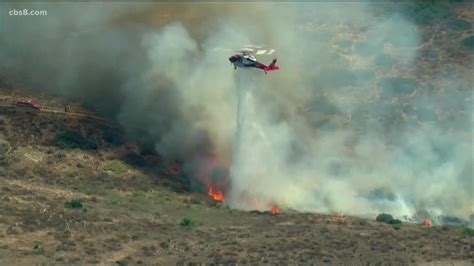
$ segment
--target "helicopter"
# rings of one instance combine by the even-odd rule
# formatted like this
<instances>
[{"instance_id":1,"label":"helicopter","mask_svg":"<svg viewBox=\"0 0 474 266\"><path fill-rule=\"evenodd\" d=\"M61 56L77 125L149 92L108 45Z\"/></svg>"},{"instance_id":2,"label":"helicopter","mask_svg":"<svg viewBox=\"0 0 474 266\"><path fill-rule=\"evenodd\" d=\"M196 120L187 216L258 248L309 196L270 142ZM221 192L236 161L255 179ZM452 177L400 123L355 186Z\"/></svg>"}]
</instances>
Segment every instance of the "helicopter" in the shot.
<instances>
[{"instance_id":1,"label":"helicopter","mask_svg":"<svg viewBox=\"0 0 474 266\"><path fill-rule=\"evenodd\" d=\"M277 60L275 57L269 65L266 65L260 62L256 59L256 55L270 55L274 53L276 49L265 50L267 49L257 49L263 47L259 46L247 45L243 49L239 51L235 54L230 57L229 56L229 60L234 67L234 69L241 68L253 68L262 69L266 75L268 71L280 70L280 67L276 65Z\"/></svg>"}]
</instances>

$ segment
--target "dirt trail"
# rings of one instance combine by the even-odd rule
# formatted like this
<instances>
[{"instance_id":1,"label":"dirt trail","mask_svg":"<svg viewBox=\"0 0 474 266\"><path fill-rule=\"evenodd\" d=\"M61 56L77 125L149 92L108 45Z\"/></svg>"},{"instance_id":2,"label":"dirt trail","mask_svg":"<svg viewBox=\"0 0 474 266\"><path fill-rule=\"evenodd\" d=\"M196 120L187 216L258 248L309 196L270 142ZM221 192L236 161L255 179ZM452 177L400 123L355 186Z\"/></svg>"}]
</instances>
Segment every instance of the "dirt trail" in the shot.
<instances>
[{"instance_id":1,"label":"dirt trail","mask_svg":"<svg viewBox=\"0 0 474 266\"><path fill-rule=\"evenodd\" d=\"M56 114L68 116L79 117L83 117L92 118L101 121L106 121L105 119L92 113L74 112L66 112L63 110L58 109L44 108L40 110L30 109L23 107L19 107L13 104L8 104L0 103L0 108L5 109L6 109L29 110L43 113Z\"/></svg>"}]
</instances>

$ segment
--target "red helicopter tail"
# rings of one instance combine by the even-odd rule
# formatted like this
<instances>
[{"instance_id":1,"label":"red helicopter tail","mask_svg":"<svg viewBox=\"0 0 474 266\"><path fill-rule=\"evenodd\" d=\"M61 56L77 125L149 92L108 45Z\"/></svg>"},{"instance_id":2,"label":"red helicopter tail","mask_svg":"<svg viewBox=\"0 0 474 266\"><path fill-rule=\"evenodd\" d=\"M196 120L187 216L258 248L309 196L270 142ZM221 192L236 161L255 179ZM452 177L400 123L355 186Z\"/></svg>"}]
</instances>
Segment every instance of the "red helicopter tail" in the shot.
<instances>
[{"instance_id":1,"label":"red helicopter tail","mask_svg":"<svg viewBox=\"0 0 474 266\"><path fill-rule=\"evenodd\" d=\"M264 69L265 71L269 71L278 70L280 69L279 66L276 65L277 60L275 57L275 60L274 58L269 66L265 66Z\"/></svg>"}]
</instances>

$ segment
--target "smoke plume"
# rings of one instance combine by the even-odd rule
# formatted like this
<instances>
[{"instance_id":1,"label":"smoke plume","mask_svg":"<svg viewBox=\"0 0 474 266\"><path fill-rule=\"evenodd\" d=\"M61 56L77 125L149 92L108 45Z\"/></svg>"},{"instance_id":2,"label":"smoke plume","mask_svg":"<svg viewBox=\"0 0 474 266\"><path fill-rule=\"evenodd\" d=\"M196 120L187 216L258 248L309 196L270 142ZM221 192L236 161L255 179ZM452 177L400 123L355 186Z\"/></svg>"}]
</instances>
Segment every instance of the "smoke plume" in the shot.
<instances>
[{"instance_id":1,"label":"smoke plume","mask_svg":"<svg viewBox=\"0 0 474 266\"><path fill-rule=\"evenodd\" d=\"M102 114L117 120L130 135L144 143L151 143L159 154L168 159L184 161L190 178L194 177L206 159L213 156L233 164L226 202L232 207L246 209L266 209L273 204L302 211L323 212L341 212L361 216L371 216L381 212L389 212L400 217L424 210L437 214L467 219L473 214L472 153L472 78L468 75L473 53L466 52L465 61L454 60L438 36L427 35L427 28L400 11L381 12L382 4L357 3L233 4L181 4L27 3L21 4L1 4L0 73L26 88L42 90L81 100ZM227 59L231 54L219 48L238 49L249 43L264 44L276 49L281 70L265 75L257 70L233 69ZM47 17L25 17L5 16L9 10L24 8L49 11ZM458 41L465 32L457 32L450 39ZM265 65L273 59L261 57Z\"/></svg>"}]
</instances>

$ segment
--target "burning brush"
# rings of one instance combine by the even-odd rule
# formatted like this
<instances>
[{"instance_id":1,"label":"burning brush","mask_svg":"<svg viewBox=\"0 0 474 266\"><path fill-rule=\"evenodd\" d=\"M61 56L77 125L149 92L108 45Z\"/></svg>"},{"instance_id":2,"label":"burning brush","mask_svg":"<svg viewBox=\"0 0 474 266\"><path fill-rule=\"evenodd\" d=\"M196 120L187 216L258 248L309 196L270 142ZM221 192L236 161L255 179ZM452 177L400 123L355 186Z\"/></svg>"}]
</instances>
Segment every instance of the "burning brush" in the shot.
<instances>
[{"instance_id":1,"label":"burning brush","mask_svg":"<svg viewBox=\"0 0 474 266\"><path fill-rule=\"evenodd\" d=\"M277 215L281 214L281 211L279 207L275 205L270 209L270 211L273 215Z\"/></svg>"},{"instance_id":2,"label":"burning brush","mask_svg":"<svg viewBox=\"0 0 474 266\"><path fill-rule=\"evenodd\" d=\"M224 202L225 197L224 195L229 187L229 165L219 158L215 156L202 157L197 170L195 174L200 181L203 186L208 188L207 193L214 201L220 203Z\"/></svg>"},{"instance_id":3,"label":"burning brush","mask_svg":"<svg viewBox=\"0 0 474 266\"><path fill-rule=\"evenodd\" d=\"M224 200L224 196L222 192L210 186L209 185L208 191L208 195L214 199L215 201L219 202L223 202Z\"/></svg>"},{"instance_id":4,"label":"burning brush","mask_svg":"<svg viewBox=\"0 0 474 266\"><path fill-rule=\"evenodd\" d=\"M425 218L422 223L422 226L431 227L432 225L432 223L430 219L426 217Z\"/></svg>"},{"instance_id":5,"label":"burning brush","mask_svg":"<svg viewBox=\"0 0 474 266\"><path fill-rule=\"evenodd\" d=\"M426 211L422 211L421 210L420 215L423 215L423 220L421 224L421 225L426 227L430 227L432 226L432 222L430 218L430 214Z\"/></svg>"}]
</instances>

